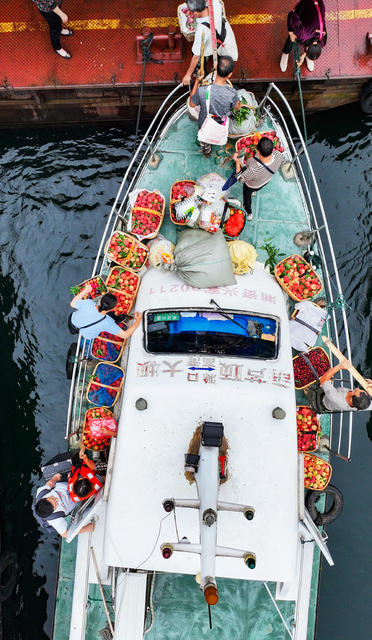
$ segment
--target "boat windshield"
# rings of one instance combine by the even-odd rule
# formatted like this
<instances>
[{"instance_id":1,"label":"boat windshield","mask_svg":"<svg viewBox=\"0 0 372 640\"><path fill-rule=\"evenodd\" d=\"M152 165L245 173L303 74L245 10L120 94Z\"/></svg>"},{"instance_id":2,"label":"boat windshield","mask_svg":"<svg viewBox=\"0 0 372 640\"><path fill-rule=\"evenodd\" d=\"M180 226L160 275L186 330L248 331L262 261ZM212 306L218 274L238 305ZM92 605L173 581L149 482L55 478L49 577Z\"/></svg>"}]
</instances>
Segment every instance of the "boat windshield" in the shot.
<instances>
[{"instance_id":1,"label":"boat windshield","mask_svg":"<svg viewBox=\"0 0 372 640\"><path fill-rule=\"evenodd\" d=\"M220 355L264 359L277 359L279 348L279 319L272 316L266 316L245 312L225 310L186 309L168 310L148 310L145 315L145 348L148 353L177 353Z\"/></svg>"}]
</instances>

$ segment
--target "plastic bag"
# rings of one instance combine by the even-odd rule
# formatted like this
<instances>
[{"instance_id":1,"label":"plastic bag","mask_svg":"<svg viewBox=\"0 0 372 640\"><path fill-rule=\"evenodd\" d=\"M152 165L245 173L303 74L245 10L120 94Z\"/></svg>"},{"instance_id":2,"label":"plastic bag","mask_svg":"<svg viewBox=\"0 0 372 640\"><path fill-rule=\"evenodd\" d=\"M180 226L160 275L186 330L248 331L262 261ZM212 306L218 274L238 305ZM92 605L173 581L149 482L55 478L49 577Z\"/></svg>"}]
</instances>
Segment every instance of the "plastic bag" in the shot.
<instances>
[{"instance_id":1,"label":"plastic bag","mask_svg":"<svg viewBox=\"0 0 372 640\"><path fill-rule=\"evenodd\" d=\"M254 247L250 244L241 240L234 240L228 243L228 247L233 266L233 270L236 275L241 275L250 272L253 268L258 255Z\"/></svg>"},{"instance_id":2,"label":"plastic bag","mask_svg":"<svg viewBox=\"0 0 372 640\"><path fill-rule=\"evenodd\" d=\"M93 419L90 424L90 431L93 436L97 438L107 435L107 434L103 432L103 429L111 432L114 437L117 431L117 424L115 418L99 418L97 419Z\"/></svg>"},{"instance_id":3,"label":"plastic bag","mask_svg":"<svg viewBox=\"0 0 372 640\"><path fill-rule=\"evenodd\" d=\"M212 204L218 200L228 196L228 191L222 191L222 188L226 182L226 178L222 176L215 172L204 175L197 180L197 184L203 188L202 198L203 200Z\"/></svg>"},{"instance_id":4,"label":"plastic bag","mask_svg":"<svg viewBox=\"0 0 372 640\"><path fill-rule=\"evenodd\" d=\"M230 117L229 126L229 136L237 136L237 137L249 134L256 129L257 124L256 117L256 109L258 105L255 97L253 93L245 90L246 89L238 89L238 96L240 100L243 98L246 100L247 104L246 106L243 101L243 106L252 107L254 108L249 109L249 113L246 119L240 124L237 123L233 116Z\"/></svg>"},{"instance_id":5,"label":"plastic bag","mask_svg":"<svg viewBox=\"0 0 372 640\"><path fill-rule=\"evenodd\" d=\"M152 240L148 245L149 250L149 259L151 266L157 269L162 269L164 265L170 265L174 263L174 249L175 245L160 234L156 239Z\"/></svg>"},{"instance_id":6,"label":"plastic bag","mask_svg":"<svg viewBox=\"0 0 372 640\"><path fill-rule=\"evenodd\" d=\"M175 261L173 268L186 283L194 287L203 288L218 286L226 286L236 284L229 252L226 242L220 230L213 234L206 234L203 230L184 229L179 233L178 240L174 253Z\"/></svg>"},{"instance_id":7,"label":"plastic bag","mask_svg":"<svg viewBox=\"0 0 372 640\"><path fill-rule=\"evenodd\" d=\"M221 222L224 209L224 204L222 200L217 200L213 205L209 204L203 204L200 211L199 224L200 228L211 233L215 233L219 229Z\"/></svg>"}]
</instances>

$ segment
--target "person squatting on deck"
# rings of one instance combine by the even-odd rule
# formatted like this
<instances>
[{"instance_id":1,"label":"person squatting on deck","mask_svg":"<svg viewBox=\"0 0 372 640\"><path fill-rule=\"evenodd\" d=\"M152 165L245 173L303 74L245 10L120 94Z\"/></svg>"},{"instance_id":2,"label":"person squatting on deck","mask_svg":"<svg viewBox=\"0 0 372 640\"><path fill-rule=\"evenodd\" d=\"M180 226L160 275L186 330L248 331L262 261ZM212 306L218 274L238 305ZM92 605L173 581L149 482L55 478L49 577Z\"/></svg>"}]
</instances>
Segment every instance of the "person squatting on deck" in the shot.
<instances>
[{"instance_id":1,"label":"person squatting on deck","mask_svg":"<svg viewBox=\"0 0 372 640\"><path fill-rule=\"evenodd\" d=\"M103 331L119 336L120 338L127 339L133 334L141 322L142 314L139 312L134 313L135 321L130 328L123 330L116 323L114 319L107 315L117 304L117 299L115 295L110 293L104 294L98 304L93 300L89 299L83 300L84 296L92 291L92 286L88 283L72 300L70 304L76 310L71 316L71 322L74 328L79 329L81 334L85 339L90 340L94 339Z\"/></svg>"},{"instance_id":2,"label":"person squatting on deck","mask_svg":"<svg viewBox=\"0 0 372 640\"><path fill-rule=\"evenodd\" d=\"M71 54L66 51L61 45L60 36L73 36L73 29L62 28L62 23L65 24L68 20L68 16L61 10L61 0L33 0L43 18L45 19L49 26L51 43L54 50L57 54L66 59L71 59Z\"/></svg>"},{"instance_id":3,"label":"person squatting on deck","mask_svg":"<svg viewBox=\"0 0 372 640\"><path fill-rule=\"evenodd\" d=\"M372 402L371 398L367 392L359 388L353 390L343 386L336 388L331 381L335 374L342 369L350 369L352 363L348 360L343 360L337 365L327 371L324 375L319 378L319 382L317 382L309 388L304 390L311 408L318 413L323 413L347 411L355 411L368 410L372 409Z\"/></svg>"},{"instance_id":4,"label":"person squatting on deck","mask_svg":"<svg viewBox=\"0 0 372 640\"><path fill-rule=\"evenodd\" d=\"M325 6L323 0L300 0L295 9L288 13L287 24L289 34L283 48L280 63L281 72L285 72L287 68L289 55L293 47L293 42L297 41L299 44L303 45L304 49L297 66L301 66L305 58L308 71L314 71L314 61L320 57L322 48L326 45L327 39L327 35L325 25Z\"/></svg>"},{"instance_id":5,"label":"person squatting on deck","mask_svg":"<svg viewBox=\"0 0 372 640\"><path fill-rule=\"evenodd\" d=\"M61 474L57 473L43 486L38 489L36 493L36 499L35 508L36 514L59 533L63 537L67 537L68 525L65 517L72 512L76 505L76 503L70 495L68 488L68 483L65 481L61 481ZM95 524L91 523L81 528L79 534L87 532L93 532ZM48 518L53 515L53 519L48 520ZM41 499L37 499L41 494Z\"/></svg>"},{"instance_id":6,"label":"person squatting on deck","mask_svg":"<svg viewBox=\"0 0 372 640\"><path fill-rule=\"evenodd\" d=\"M191 76L198 64L201 52L202 40L202 35L204 32L204 57L209 58L213 53L212 39L211 34L209 12L206 0L187 0L188 9L194 13L196 20L195 35L192 50L193 55L188 69L181 83L185 85L190 84ZM213 8L217 42L217 53L221 56L230 56L235 63L238 58L238 51L234 34L230 25L223 15L222 6L220 0L213 0Z\"/></svg>"},{"instance_id":7,"label":"person squatting on deck","mask_svg":"<svg viewBox=\"0 0 372 640\"><path fill-rule=\"evenodd\" d=\"M252 195L269 183L269 182L285 160L283 154L274 148L273 142L268 138L264 136L258 141L256 155L249 159L248 157L245 169L238 157L238 153L233 154L233 159L236 163L236 173L241 172L237 177L239 181L243 183L243 190L244 206L247 213L247 220L252 220Z\"/></svg>"},{"instance_id":8,"label":"person squatting on deck","mask_svg":"<svg viewBox=\"0 0 372 640\"><path fill-rule=\"evenodd\" d=\"M86 500L97 493L102 487L104 483L103 477L95 473L96 467L95 462L86 456L84 446L82 446L79 452L80 463L73 464L71 475L68 481L68 489L71 499L76 503Z\"/></svg>"},{"instance_id":9,"label":"person squatting on deck","mask_svg":"<svg viewBox=\"0 0 372 640\"><path fill-rule=\"evenodd\" d=\"M237 90L227 85L227 81L232 75L234 64L233 59L227 55L218 57L217 73L214 84L200 87L201 79L197 77L190 95L190 107L200 106L198 125L200 130L207 116L207 109L206 98L207 88L210 86L210 113L215 116L222 119L228 116L232 108L239 109L241 105L238 96ZM207 157L212 154L212 145L205 142L199 142L203 154Z\"/></svg>"}]
</instances>

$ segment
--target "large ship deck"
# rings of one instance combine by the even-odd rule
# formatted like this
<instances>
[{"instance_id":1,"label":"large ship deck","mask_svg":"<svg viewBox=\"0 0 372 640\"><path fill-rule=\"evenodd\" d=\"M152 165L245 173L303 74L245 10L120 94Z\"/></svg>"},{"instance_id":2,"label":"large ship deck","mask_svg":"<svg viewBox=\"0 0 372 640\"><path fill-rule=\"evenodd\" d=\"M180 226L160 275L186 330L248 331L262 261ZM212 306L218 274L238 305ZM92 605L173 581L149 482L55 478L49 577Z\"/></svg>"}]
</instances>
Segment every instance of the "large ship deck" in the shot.
<instances>
[{"instance_id":1,"label":"large ship deck","mask_svg":"<svg viewBox=\"0 0 372 640\"><path fill-rule=\"evenodd\" d=\"M23 123L132 119L136 113L142 73L141 54L137 55L136 39L147 26L156 34L166 34L169 27L177 27L177 3L171 6L164 0L133 4L114 0L109 3L84 0L77 4L65 0L63 7L69 17L68 26L75 30L74 37L63 39L63 44L73 57L67 61L54 54L51 48L47 25L32 1L4 0L0 8L0 64L1 74L0 105L0 125L10 122L18 126ZM302 65L306 110L315 110L347 103L358 99L361 86L372 73L372 58L366 39L372 15L370 0L328 0L326 17L328 43L312 74ZM260 93L269 79L280 82L293 103L298 106L298 97L293 84L293 63L283 75L279 68L280 52L286 36L286 17L294 2L278 3L274 0L264 0L242 7L240 0L230 0L226 4L226 11L237 38L239 57L234 74L235 80L252 86ZM166 95L174 84L182 79L191 55L191 45L182 37L179 59L146 66L144 101L144 115L154 112L161 96Z\"/></svg>"}]
</instances>

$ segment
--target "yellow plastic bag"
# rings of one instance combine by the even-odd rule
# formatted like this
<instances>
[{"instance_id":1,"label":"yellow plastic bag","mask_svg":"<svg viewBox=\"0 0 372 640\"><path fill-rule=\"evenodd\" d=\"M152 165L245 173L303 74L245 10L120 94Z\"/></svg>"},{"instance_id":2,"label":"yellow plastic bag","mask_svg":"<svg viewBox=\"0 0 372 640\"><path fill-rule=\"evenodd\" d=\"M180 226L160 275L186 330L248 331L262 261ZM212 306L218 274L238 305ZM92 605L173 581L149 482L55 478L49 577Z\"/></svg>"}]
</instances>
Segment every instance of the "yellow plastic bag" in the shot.
<instances>
[{"instance_id":1,"label":"yellow plastic bag","mask_svg":"<svg viewBox=\"0 0 372 640\"><path fill-rule=\"evenodd\" d=\"M253 268L258 255L254 247L250 244L241 240L234 240L227 243L228 244L230 255L233 265L233 270L236 275L241 275L250 272Z\"/></svg>"}]
</instances>

